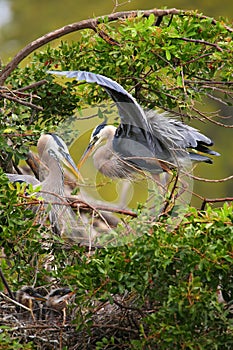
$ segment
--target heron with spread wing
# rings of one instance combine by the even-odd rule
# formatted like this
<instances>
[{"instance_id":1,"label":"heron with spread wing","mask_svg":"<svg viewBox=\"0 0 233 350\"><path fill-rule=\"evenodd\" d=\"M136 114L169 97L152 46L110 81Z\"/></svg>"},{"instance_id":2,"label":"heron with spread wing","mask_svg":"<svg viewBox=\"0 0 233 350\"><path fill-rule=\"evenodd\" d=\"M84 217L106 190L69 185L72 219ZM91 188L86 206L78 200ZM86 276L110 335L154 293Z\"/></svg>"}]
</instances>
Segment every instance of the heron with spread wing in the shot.
<instances>
[{"instance_id":1,"label":"heron with spread wing","mask_svg":"<svg viewBox=\"0 0 233 350\"><path fill-rule=\"evenodd\" d=\"M64 76L68 78L73 78L79 81L85 80L88 83L96 83L105 89L117 106L121 121L118 127L104 123L97 126L92 133L89 144L80 161L79 169L89 154L95 151L93 158L95 167L105 175L111 178L127 178L137 171L148 171L153 175L158 175L164 172L168 172L172 169L182 167L185 161L189 161L213 163L209 155L217 156L220 154L208 148L214 144L211 139L202 134L196 129L185 124L174 118L168 118L165 113L161 114L155 111L145 112L130 93L129 93L118 83L109 78L102 75L83 71L49 71L49 73ZM99 148L103 141L107 142Z\"/></svg>"},{"instance_id":2,"label":"heron with spread wing","mask_svg":"<svg viewBox=\"0 0 233 350\"><path fill-rule=\"evenodd\" d=\"M64 187L64 173L61 162L68 166L73 171L75 175L79 176L79 172L73 160L65 143L58 135L50 133L52 134L44 134L40 136L37 146L38 152L40 159L48 168L48 175L41 181L30 175L6 174L8 178L11 182L24 182L31 184L35 187L41 186L41 191L37 194L45 200L43 214L41 220L42 224L48 213L53 232L60 235L65 238L81 242L86 235L84 227L78 221L76 216L65 198Z\"/></svg>"}]
</instances>

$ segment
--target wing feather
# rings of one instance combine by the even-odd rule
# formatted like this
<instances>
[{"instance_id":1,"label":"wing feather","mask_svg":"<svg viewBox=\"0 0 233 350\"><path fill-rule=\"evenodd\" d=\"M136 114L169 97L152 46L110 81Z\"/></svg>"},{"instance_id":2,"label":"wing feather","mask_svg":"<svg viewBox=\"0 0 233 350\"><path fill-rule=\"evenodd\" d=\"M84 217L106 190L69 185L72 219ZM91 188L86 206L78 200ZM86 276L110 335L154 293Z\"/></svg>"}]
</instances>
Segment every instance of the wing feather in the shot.
<instances>
[{"instance_id":1,"label":"wing feather","mask_svg":"<svg viewBox=\"0 0 233 350\"><path fill-rule=\"evenodd\" d=\"M140 132L141 129L145 133L141 135L143 143L143 139L145 139L147 146L154 155L155 151L155 146L153 141L152 130L151 126L148 122L147 118L144 111L131 94L129 93L118 83L109 78L102 75L84 71L48 71L48 73L62 76L66 76L68 78L73 78L79 81L83 80L89 83L96 83L105 89L115 103L118 109L119 114L121 119L121 124L123 124L124 128L120 128L118 132L118 138L122 138L127 137L127 133L132 135L132 125L134 131Z\"/></svg>"}]
</instances>

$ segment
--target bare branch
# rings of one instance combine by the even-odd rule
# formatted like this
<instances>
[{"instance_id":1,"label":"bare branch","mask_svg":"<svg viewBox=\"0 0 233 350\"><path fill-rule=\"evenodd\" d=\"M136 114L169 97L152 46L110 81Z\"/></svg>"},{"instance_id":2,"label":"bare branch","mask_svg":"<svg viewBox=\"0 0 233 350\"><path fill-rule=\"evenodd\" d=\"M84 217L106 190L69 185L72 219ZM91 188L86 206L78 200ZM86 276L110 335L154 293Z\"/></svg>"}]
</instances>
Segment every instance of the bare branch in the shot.
<instances>
[{"instance_id":1,"label":"bare branch","mask_svg":"<svg viewBox=\"0 0 233 350\"><path fill-rule=\"evenodd\" d=\"M101 29L97 28L99 27L95 28L96 27L92 28L98 35L108 43L111 45L115 45L120 46L122 45L114 39L112 38L106 33Z\"/></svg>"},{"instance_id":2,"label":"bare branch","mask_svg":"<svg viewBox=\"0 0 233 350\"><path fill-rule=\"evenodd\" d=\"M132 217L137 217L137 214L131 211L123 209L110 207L108 206L96 205L93 207L91 207L89 203L86 203L82 201L74 201L70 204L73 208L77 208L78 207L82 209L89 209L89 210L94 208L95 211L103 211L115 213L126 215L128 215Z\"/></svg>"},{"instance_id":3,"label":"bare branch","mask_svg":"<svg viewBox=\"0 0 233 350\"><path fill-rule=\"evenodd\" d=\"M233 175L229 176L225 178L219 179L208 179L195 176L190 174L189 176L195 180L206 182L213 183L219 183L228 181L232 179L233 179Z\"/></svg>"},{"instance_id":4,"label":"bare branch","mask_svg":"<svg viewBox=\"0 0 233 350\"><path fill-rule=\"evenodd\" d=\"M14 299L11 298L4 294L5 293L0 292L0 295L4 298L18 306L21 306L19 307L23 308L28 311L31 311L31 309L22 304L18 302Z\"/></svg>"},{"instance_id":5,"label":"bare branch","mask_svg":"<svg viewBox=\"0 0 233 350\"><path fill-rule=\"evenodd\" d=\"M219 198L211 199L205 198L202 203L200 210L204 210L207 203L213 203L224 202L228 202L233 201L233 197L226 197L224 198Z\"/></svg>"},{"instance_id":6,"label":"bare branch","mask_svg":"<svg viewBox=\"0 0 233 350\"><path fill-rule=\"evenodd\" d=\"M194 84L206 84L217 85L215 84L224 85L233 85L233 81L223 81L207 80L185 80L185 83Z\"/></svg>"},{"instance_id":7,"label":"bare branch","mask_svg":"<svg viewBox=\"0 0 233 350\"><path fill-rule=\"evenodd\" d=\"M178 38L180 37L175 37L172 39L182 40L188 42L192 42L206 45L214 47L219 51L221 52L224 50L217 45L217 44L205 41L206 40L195 39L182 37Z\"/></svg>"},{"instance_id":8,"label":"bare branch","mask_svg":"<svg viewBox=\"0 0 233 350\"><path fill-rule=\"evenodd\" d=\"M225 128L233 128L233 125L227 125L216 121L208 117L203 113L199 110L197 109L193 106L192 105L192 110L193 110L202 117L207 120L214 124L219 125L217 126L221 126Z\"/></svg>"},{"instance_id":9,"label":"bare branch","mask_svg":"<svg viewBox=\"0 0 233 350\"><path fill-rule=\"evenodd\" d=\"M37 88L37 87L48 83L47 80L43 79L43 80L36 82L24 87L20 88L19 87L16 91L15 89L14 92L21 92L23 91L32 89Z\"/></svg>"},{"instance_id":10,"label":"bare branch","mask_svg":"<svg viewBox=\"0 0 233 350\"><path fill-rule=\"evenodd\" d=\"M0 92L0 97L10 100L11 100L20 104L24 105L33 109L41 110L42 112L43 108L44 107L38 106L36 105L21 99L16 97L10 96L9 94L1 93Z\"/></svg>"}]
</instances>

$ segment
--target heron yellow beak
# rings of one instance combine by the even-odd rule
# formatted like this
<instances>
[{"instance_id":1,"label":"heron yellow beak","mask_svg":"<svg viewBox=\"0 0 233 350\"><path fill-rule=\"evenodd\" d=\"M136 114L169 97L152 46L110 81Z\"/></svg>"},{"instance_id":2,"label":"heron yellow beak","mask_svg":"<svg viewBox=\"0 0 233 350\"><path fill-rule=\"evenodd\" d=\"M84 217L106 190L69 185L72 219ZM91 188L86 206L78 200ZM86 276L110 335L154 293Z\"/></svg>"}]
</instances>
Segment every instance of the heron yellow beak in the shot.
<instances>
[{"instance_id":1,"label":"heron yellow beak","mask_svg":"<svg viewBox=\"0 0 233 350\"><path fill-rule=\"evenodd\" d=\"M77 166L79 170L84 163L88 157L92 152L94 150L95 146L96 143L95 144L94 140L90 142L83 154Z\"/></svg>"},{"instance_id":2,"label":"heron yellow beak","mask_svg":"<svg viewBox=\"0 0 233 350\"><path fill-rule=\"evenodd\" d=\"M71 170L74 175L82 180L83 180L83 179L79 171L70 155L71 154L65 153L63 155L63 161L66 166Z\"/></svg>"},{"instance_id":3,"label":"heron yellow beak","mask_svg":"<svg viewBox=\"0 0 233 350\"><path fill-rule=\"evenodd\" d=\"M47 298L43 296L36 292L35 293L34 292L32 296L34 300L42 301L46 301L47 299Z\"/></svg>"}]
</instances>

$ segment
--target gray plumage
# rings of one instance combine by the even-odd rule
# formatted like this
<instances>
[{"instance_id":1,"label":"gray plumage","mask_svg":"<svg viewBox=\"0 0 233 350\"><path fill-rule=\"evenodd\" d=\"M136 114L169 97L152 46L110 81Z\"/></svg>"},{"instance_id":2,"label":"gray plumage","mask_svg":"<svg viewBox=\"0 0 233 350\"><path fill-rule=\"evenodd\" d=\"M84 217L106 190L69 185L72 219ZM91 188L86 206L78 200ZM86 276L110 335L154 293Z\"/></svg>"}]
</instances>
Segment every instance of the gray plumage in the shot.
<instances>
[{"instance_id":1,"label":"gray plumage","mask_svg":"<svg viewBox=\"0 0 233 350\"><path fill-rule=\"evenodd\" d=\"M30 175L6 174L11 182L24 182L31 184L35 187L41 186L41 191L36 195L43 197L44 201L44 210L39 210L38 214L40 217L40 222L43 224L48 214L53 232L62 236L65 238L71 239L77 241L82 241L83 236L85 235L85 231L83 227L78 225L78 221L76 216L65 198L64 187L64 173L60 162L62 162L69 166L78 176L79 172L75 164L70 155L67 147L63 140L55 134L43 134L39 139L37 144L38 152L41 160L48 168L48 173L46 177L40 181Z\"/></svg>"},{"instance_id":2,"label":"gray plumage","mask_svg":"<svg viewBox=\"0 0 233 350\"><path fill-rule=\"evenodd\" d=\"M97 149L93 157L95 166L105 175L111 177L128 177L137 170L146 170L155 175L164 172L168 172L169 169L182 167L185 162L194 161L212 163L211 159L208 155L213 155L218 156L218 153L208 148L213 145L212 140L199 132L198 130L187 125L173 118L168 118L165 112L161 114L155 111L144 112L142 108L133 97L119 84L111 79L101 75L83 71L51 71L48 73L60 75L79 80L84 80L89 83L96 83L104 88L113 100L117 106L121 121L117 128L103 123L96 127L91 136L90 143L82 158L81 163L85 160L87 155L96 148L101 141L105 140L107 144Z\"/></svg>"}]
</instances>

